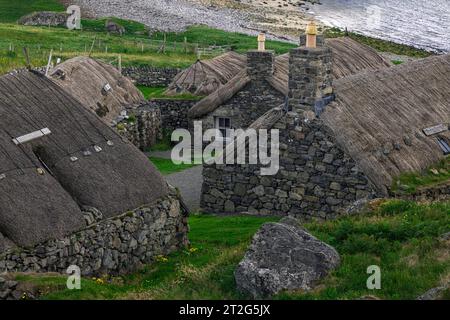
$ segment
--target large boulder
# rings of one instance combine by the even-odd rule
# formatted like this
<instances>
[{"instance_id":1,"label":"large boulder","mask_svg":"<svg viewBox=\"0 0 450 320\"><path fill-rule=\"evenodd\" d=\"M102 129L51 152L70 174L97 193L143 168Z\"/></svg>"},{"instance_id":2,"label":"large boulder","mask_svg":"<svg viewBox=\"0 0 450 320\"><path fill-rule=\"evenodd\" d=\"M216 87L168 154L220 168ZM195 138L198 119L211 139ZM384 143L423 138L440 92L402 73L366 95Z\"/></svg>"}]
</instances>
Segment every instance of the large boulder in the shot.
<instances>
[{"instance_id":1,"label":"large boulder","mask_svg":"<svg viewBox=\"0 0 450 320\"><path fill-rule=\"evenodd\" d=\"M316 238L299 226L298 221L292 218L285 218L278 223L265 223L255 235L251 245L244 258L239 264L235 272L235 278L238 290L255 298L264 298L269 297L283 290L310 290L314 287L317 280L321 279L340 264L340 256L334 248Z\"/></svg>"},{"instance_id":2,"label":"large boulder","mask_svg":"<svg viewBox=\"0 0 450 320\"><path fill-rule=\"evenodd\" d=\"M19 19L18 23L22 25L33 26L65 26L69 15L64 12L55 12L44 11L40 12L34 12L25 16L24 16Z\"/></svg>"}]
</instances>

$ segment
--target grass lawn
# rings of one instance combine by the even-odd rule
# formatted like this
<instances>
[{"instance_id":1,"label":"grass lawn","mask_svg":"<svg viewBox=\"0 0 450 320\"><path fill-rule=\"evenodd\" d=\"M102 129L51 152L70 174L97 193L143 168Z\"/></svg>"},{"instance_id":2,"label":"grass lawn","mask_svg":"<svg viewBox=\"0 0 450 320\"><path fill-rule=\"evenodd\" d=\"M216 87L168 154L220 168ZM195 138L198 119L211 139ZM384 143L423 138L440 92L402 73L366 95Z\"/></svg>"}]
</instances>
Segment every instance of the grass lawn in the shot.
<instances>
[{"instance_id":1,"label":"grass lawn","mask_svg":"<svg viewBox=\"0 0 450 320\"><path fill-rule=\"evenodd\" d=\"M64 7L59 1L55 0L16 0L18 1L10 0L0 0L0 22L14 23L21 17L27 14L31 13L35 11L64 11Z\"/></svg>"},{"instance_id":2,"label":"grass lawn","mask_svg":"<svg viewBox=\"0 0 450 320\"><path fill-rule=\"evenodd\" d=\"M434 185L441 183L450 182L450 155L437 164L431 167L424 172L420 173L405 173L395 180L392 187L392 192L401 194L402 193L411 194L415 193L417 189Z\"/></svg>"},{"instance_id":3,"label":"grass lawn","mask_svg":"<svg viewBox=\"0 0 450 320\"><path fill-rule=\"evenodd\" d=\"M167 159L155 157L150 157L150 160L157 168L163 175L166 175L182 171L191 168L195 166L194 164L180 164L178 165L173 163L171 159Z\"/></svg>"},{"instance_id":4,"label":"grass lawn","mask_svg":"<svg viewBox=\"0 0 450 320\"><path fill-rule=\"evenodd\" d=\"M316 291L307 294L300 292L281 293L275 299L352 299L367 295L374 295L386 299L412 299L443 282L450 280L450 243L438 240L440 235L450 230L450 202L430 205L419 205L412 202L398 201L393 200L380 205L373 212L362 216L348 217L322 224L313 222L305 225L313 234L335 247L341 255L342 265L321 283ZM275 218L248 217L220 217L205 215L189 217L191 247L166 257L158 257L156 262L133 274L116 278L82 279L82 291L71 291L64 289L66 278L51 276L19 276L19 279L36 283L49 293L43 299L235 299L246 298L236 292L233 273L237 264L242 258L253 235L264 222L275 221ZM381 269L381 290L372 291L365 288L368 276L366 270L369 265L378 265ZM450 298L448 291L446 298Z\"/></svg>"}]
</instances>

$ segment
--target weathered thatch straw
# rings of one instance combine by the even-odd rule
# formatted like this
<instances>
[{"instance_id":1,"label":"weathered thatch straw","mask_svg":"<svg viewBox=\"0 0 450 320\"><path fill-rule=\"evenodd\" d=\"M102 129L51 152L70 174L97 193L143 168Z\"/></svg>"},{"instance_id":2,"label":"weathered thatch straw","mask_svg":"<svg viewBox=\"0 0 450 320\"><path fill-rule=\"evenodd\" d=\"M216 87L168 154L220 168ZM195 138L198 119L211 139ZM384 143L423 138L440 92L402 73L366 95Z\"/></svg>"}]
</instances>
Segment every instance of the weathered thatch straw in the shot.
<instances>
[{"instance_id":1,"label":"weathered thatch straw","mask_svg":"<svg viewBox=\"0 0 450 320\"><path fill-rule=\"evenodd\" d=\"M326 45L332 49L333 56L332 54L333 63L332 72L335 79L337 79L358 73L364 71L374 71L386 68L391 66L390 62L388 61L375 50L352 39L347 37L340 38L326 39ZM289 74L289 54L285 54L276 57L275 62L275 67L274 80L287 91Z\"/></svg>"},{"instance_id":2,"label":"weathered thatch straw","mask_svg":"<svg viewBox=\"0 0 450 320\"><path fill-rule=\"evenodd\" d=\"M205 96L213 92L233 78L240 71L246 67L246 56L233 52L229 52L209 60L199 60L190 67L184 70L177 75L169 86L165 94L169 95L173 95L185 93L189 93L201 96Z\"/></svg>"},{"instance_id":3,"label":"weathered thatch straw","mask_svg":"<svg viewBox=\"0 0 450 320\"><path fill-rule=\"evenodd\" d=\"M375 185L384 193L391 184L394 178L403 172L422 170L443 158L444 154L438 145L435 136L426 136L422 130L439 124L450 125L450 55L429 58L374 72L367 72L335 81L335 91L337 95L337 101L329 105L322 117L336 135L338 141L358 163L361 168ZM450 134L448 130L439 134L449 141Z\"/></svg>"},{"instance_id":4,"label":"weathered thatch straw","mask_svg":"<svg viewBox=\"0 0 450 320\"><path fill-rule=\"evenodd\" d=\"M333 74L335 79L339 78L367 70L373 71L389 67L390 63L381 56L373 49L357 42L349 38L327 39L327 44L333 49ZM189 117L194 119L199 118L213 111L232 97L249 83L250 79L246 74L246 64L229 82L219 88L193 106L189 112ZM266 79L268 83L278 91L287 96L289 90L288 86L289 76L289 53L275 57L274 72L272 76Z\"/></svg>"},{"instance_id":5,"label":"weathered thatch straw","mask_svg":"<svg viewBox=\"0 0 450 320\"><path fill-rule=\"evenodd\" d=\"M56 66L50 74L50 78L81 102L84 105L88 107L107 122L108 124L119 116L121 111L127 106L139 104L144 101L143 95L134 85L131 80L121 75L117 69L113 66L97 60L87 57L81 56L66 61ZM109 84L111 90L105 90L105 86Z\"/></svg>"},{"instance_id":6,"label":"weathered thatch straw","mask_svg":"<svg viewBox=\"0 0 450 320\"><path fill-rule=\"evenodd\" d=\"M0 233L17 245L28 246L52 238L58 238L85 226L80 207L85 206L95 207L101 211L105 217L111 217L152 202L168 193L167 185L162 177L143 154L128 142L124 140L73 97L45 76L35 73L26 72L18 74L0 77L0 168ZM17 146L12 139L43 129L50 128L51 134Z\"/></svg>"}]
</instances>

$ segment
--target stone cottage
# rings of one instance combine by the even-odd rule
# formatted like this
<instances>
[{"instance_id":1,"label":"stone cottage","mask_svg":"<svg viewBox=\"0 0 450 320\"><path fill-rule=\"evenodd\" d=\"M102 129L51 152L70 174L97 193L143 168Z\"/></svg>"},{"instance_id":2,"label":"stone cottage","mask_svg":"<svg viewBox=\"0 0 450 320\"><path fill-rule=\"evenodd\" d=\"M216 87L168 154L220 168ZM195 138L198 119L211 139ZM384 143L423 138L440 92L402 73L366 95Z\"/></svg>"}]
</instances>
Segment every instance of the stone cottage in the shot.
<instances>
[{"instance_id":1,"label":"stone cottage","mask_svg":"<svg viewBox=\"0 0 450 320\"><path fill-rule=\"evenodd\" d=\"M242 70L232 79L204 99L200 101L189 110L188 114L189 120L202 121L204 129L216 128L222 131L225 136L229 133L227 129L238 128L247 128L253 121L276 105L281 104L285 99L285 93L278 87L278 83L274 77L274 51L259 51L256 50L247 52L247 67Z\"/></svg>"},{"instance_id":2,"label":"stone cottage","mask_svg":"<svg viewBox=\"0 0 450 320\"><path fill-rule=\"evenodd\" d=\"M450 134L448 128L450 121L450 77L450 55L434 57L372 72L364 72L332 81L330 76L331 62L329 48L319 43L317 47L305 46L291 50L289 60L289 91L287 103L270 110L249 126L254 129L279 129L280 169L276 175L263 177L260 173L261 165L205 165L203 173L204 179L201 202L202 210L211 213L241 213L290 215L307 219L314 217L322 219L332 218L344 213L357 201L376 195L387 195L394 178L403 172L422 170L445 157L449 150Z\"/></svg>"},{"instance_id":3,"label":"stone cottage","mask_svg":"<svg viewBox=\"0 0 450 320\"><path fill-rule=\"evenodd\" d=\"M188 113L191 126L193 120L202 121L204 129L215 128L221 130L224 135L228 129L248 128L249 125L273 107L284 102L289 93L289 54L285 54L275 57L273 51L265 51L263 41L262 46L258 51L248 51L247 56L247 66L233 78L193 106ZM331 49L329 58L331 62L329 72L332 79L337 79L364 71L373 71L390 67L390 62L380 55L373 49L346 37L334 39L324 39L321 35L317 42L321 47L324 43ZM300 38L301 45L305 44L306 36Z\"/></svg>"},{"instance_id":4,"label":"stone cottage","mask_svg":"<svg viewBox=\"0 0 450 320\"><path fill-rule=\"evenodd\" d=\"M187 245L187 213L178 197L171 190L161 175L142 153L128 141L120 136L72 96L44 75L32 71L0 76L0 184L0 272L8 271L65 272L70 265L77 265L85 275L112 274L127 272L151 261L157 255L167 253Z\"/></svg>"}]
</instances>

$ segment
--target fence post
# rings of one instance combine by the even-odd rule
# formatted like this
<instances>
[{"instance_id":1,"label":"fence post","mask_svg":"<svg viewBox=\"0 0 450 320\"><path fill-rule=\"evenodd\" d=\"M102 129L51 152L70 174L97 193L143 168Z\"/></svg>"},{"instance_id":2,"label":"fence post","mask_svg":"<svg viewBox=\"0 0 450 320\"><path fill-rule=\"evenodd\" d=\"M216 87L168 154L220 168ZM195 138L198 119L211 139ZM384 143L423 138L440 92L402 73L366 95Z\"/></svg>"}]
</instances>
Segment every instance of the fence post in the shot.
<instances>
[{"instance_id":1,"label":"fence post","mask_svg":"<svg viewBox=\"0 0 450 320\"><path fill-rule=\"evenodd\" d=\"M120 74L122 74L122 60L121 55L119 55L118 60L118 69Z\"/></svg>"}]
</instances>

